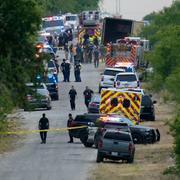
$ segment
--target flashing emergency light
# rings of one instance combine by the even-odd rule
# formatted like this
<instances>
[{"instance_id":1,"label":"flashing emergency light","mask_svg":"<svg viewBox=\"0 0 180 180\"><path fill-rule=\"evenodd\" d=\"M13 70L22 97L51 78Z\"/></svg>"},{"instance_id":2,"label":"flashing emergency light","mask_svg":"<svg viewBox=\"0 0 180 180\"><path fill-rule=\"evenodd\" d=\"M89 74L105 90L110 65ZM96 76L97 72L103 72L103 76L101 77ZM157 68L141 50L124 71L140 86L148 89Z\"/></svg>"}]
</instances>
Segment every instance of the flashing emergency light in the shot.
<instances>
[{"instance_id":1,"label":"flashing emergency light","mask_svg":"<svg viewBox=\"0 0 180 180\"><path fill-rule=\"evenodd\" d=\"M38 50L39 49L43 48L43 44L38 44L35 46Z\"/></svg>"},{"instance_id":2,"label":"flashing emergency light","mask_svg":"<svg viewBox=\"0 0 180 180\"><path fill-rule=\"evenodd\" d=\"M41 78L42 77L38 74L36 77L37 80L40 80Z\"/></svg>"}]
</instances>

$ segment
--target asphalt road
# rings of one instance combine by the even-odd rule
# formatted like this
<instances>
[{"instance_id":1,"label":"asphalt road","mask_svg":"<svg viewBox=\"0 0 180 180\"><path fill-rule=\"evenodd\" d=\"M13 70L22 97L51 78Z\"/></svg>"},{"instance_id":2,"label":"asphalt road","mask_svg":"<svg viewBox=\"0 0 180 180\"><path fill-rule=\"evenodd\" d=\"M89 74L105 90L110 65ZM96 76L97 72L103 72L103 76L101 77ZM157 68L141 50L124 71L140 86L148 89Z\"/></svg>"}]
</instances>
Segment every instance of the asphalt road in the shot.
<instances>
[{"instance_id":1,"label":"asphalt road","mask_svg":"<svg viewBox=\"0 0 180 180\"><path fill-rule=\"evenodd\" d=\"M1 164L0 169L0 180L84 180L88 178L88 171L95 166L96 154L96 149L90 148L86 148L82 145L78 139L75 139L75 143L71 144L66 143L69 141L67 132L49 132L47 139L47 144L40 144L40 139L39 134L35 133L27 135L24 140L19 140L23 145L12 152L6 154L0 155L0 160ZM100 79L100 70L94 68L93 64L88 64L83 66L81 75L82 79L82 83L74 82L74 75L72 70L71 75L71 82L67 83L62 82L62 74L60 73L59 93L60 97L59 101L52 101L52 110L48 111L44 111L20 112L20 116L22 117L22 121L24 128L29 129L38 129L38 122L43 112L45 112L50 121L50 128L57 128L66 127L67 117L70 112L74 115L82 113L87 112L84 102L83 93L84 90L87 85L96 92L98 92L98 83ZM68 93L73 84L78 94L76 101L76 111L71 111L70 108ZM62 59L62 54L60 56Z\"/></svg>"}]
</instances>

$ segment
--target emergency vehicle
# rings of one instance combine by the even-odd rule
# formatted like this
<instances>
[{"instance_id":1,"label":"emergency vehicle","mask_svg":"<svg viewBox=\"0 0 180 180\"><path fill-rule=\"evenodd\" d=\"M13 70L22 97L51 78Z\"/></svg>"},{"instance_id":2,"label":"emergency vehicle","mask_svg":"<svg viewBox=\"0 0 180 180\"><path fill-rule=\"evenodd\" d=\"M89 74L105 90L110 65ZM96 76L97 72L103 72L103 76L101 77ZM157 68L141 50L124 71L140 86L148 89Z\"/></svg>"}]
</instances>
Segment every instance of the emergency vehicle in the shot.
<instances>
[{"instance_id":1,"label":"emergency vehicle","mask_svg":"<svg viewBox=\"0 0 180 180\"><path fill-rule=\"evenodd\" d=\"M61 16L48 16L50 17L46 17L42 18L42 27L44 31L45 29L45 31L50 33L52 35L58 35L63 32L64 32L65 28L64 30L64 23Z\"/></svg>"},{"instance_id":2,"label":"emergency vehicle","mask_svg":"<svg viewBox=\"0 0 180 180\"><path fill-rule=\"evenodd\" d=\"M105 63L107 67L117 67L115 66L119 63L128 63L136 67L143 66L145 65L144 54L144 50L143 46L141 46L140 42L138 42L134 40L130 40L127 38L125 39L121 39L116 41L116 43L112 44L108 44L105 59Z\"/></svg>"},{"instance_id":3,"label":"emergency vehicle","mask_svg":"<svg viewBox=\"0 0 180 180\"><path fill-rule=\"evenodd\" d=\"M114 113L118 114L122 114L126 117L132 121L139 122L140 120L140 113L142 96L142 92L134 91L128 91L128 89L118 89L110 88L108 89L102 89L101 92L100 111L100 113L105 114L110 114Z\"/></svg>"},{"instance_id":4,"label":"emergency vehicle","mask_svg":"<svg viewBox=\"0 0 180 180\"><path fill-rule=\"evenodd\" d=\"M99 13L98 11L83 11L80 15L79 17L80 21L80 25L78 31L78 41L81 45L83 42L83 38L86 33L87 35L88 33L89 37L90 42L93 42L93 40L96 36L98 39L100 43L101 37L101 29Z\"/></svg>"}]
</instances>

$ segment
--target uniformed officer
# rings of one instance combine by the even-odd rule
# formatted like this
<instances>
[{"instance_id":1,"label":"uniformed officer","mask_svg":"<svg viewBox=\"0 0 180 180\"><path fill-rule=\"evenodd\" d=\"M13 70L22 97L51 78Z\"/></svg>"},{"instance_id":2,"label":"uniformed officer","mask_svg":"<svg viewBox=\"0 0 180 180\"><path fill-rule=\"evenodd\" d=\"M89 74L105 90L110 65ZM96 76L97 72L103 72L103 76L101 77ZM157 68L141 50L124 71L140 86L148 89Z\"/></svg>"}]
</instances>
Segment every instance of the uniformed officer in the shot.
<instances>
[{"instance_id":1,"label":"uniformed officer","mask_svg":"<svg viewBox=\"0 0 180 180\"><path fill-rule=\"evenodd\" d=\"M86 88L84 92L83 91L85 102L86 107L88 108L89 102L91 101L92 95L94 92L90 89L89 88L87 85Z\"/></svg>"},{"instance_id":2,"label":"uniformed officer","mask_svg":"<svg viewBox=\"0 0 180 180\"><path fill-rule=\"evenodd\" d=\"M72 123L74 119L73 118L71 112L68 117L69 117L67 123L67 127L69 127L67 128L72 127ZM69 134L70 141L67 142L69 143L73 143L73 138L72 133L71 135L72 130L68 130Z\"/></svg>"},{"instance_id":3,"label":"uniformed officer","mask_svg":"<svg viewBox=\"0 0 180 180\"><path fill-rule=\"evenodd\" d=\"M48 118L46 118L45 112L44 114L43 112L42 117L39 121L39 130L45 130L49 129L49 122ZM42 131L44 132L40 132L40 136L42 141L41 144L46 144L47 131Z\"/></svg>"},{"instance_id":4,"label":"uniformed officer","mask_svg":"<svg viewBox=\"0 0 180 180\"><path fill-rule=\"evenodd\" d=\"M74 86L73 85L69 92L70 101L71 109L71 110L75 110L75 99L77 95L77 93L75 89L74 90Z\"/></svg>"}]
</instances>

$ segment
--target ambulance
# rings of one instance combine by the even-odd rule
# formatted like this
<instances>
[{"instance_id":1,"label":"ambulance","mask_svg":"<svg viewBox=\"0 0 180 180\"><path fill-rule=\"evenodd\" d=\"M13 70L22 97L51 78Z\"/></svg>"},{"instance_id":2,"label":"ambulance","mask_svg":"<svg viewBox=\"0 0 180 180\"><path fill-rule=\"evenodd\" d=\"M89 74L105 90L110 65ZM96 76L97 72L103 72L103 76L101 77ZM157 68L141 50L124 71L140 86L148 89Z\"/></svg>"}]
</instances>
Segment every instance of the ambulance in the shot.
<instances>
[{"instance_id":1,"label":"ambulance","mask_svg":"<svg viewBox=\"0 0 180 180\"><path fill-rule=\"evenodd\" d=\"M121 89L109 88L107 89L102 89L101 92L100 109L100 113L105 114L110 114L114 113L118 114L123 115L132 121L137 122L141 121L140 120L140 114L142 95L143 95L142 91L136 91L125 89Z\"/></svg>"}]
</instances>

